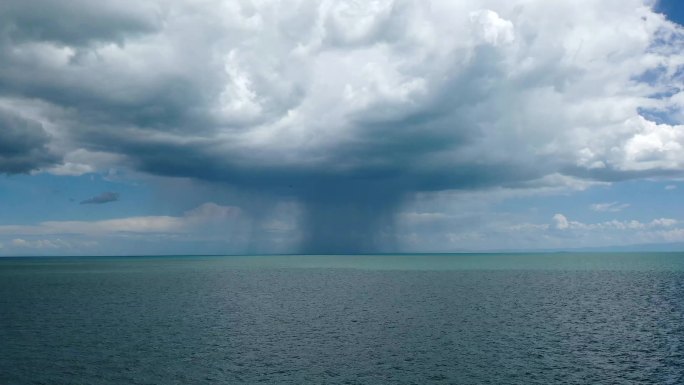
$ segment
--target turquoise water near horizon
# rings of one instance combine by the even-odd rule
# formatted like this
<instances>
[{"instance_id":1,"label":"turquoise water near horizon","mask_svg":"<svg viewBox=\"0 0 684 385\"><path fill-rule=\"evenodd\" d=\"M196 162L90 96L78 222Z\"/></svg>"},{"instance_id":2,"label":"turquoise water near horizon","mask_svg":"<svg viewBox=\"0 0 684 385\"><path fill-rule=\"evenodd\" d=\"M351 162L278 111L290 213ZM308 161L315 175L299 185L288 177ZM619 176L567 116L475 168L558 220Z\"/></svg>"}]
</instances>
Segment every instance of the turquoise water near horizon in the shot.
<instances>
[{"instance_id":1,"label":"turquoise water near horizon","mask_svg":"<svg viewBox=\"0 0 684 385\"><path fill-rule=\"evenodd\" d=\"M339 268L377 270L541 270L661 270L679 271L684 270L684 252L603 252L593 253L555 252L551 253L467 253L405 254L307 255L174 255L130 256L68 256L46 257L8 257L0 258L0 262L16 261L18 266L25 265L35 267L68 264L87 268L88 261L95 262L100 266L104 263L112 263L121 267L123 262L142 263L155 263L160 260L166 260L179 266L185 263L208 266L213 265L236 268Z\"/></svg>"},{"instance_id":2,"label":"turquoise water near horizon","mask_svg":"<svg viewBox=\"0 0 684 385\"><path fill-rule=\"evenodd\" d=\"M514 254L334 255L0 258L0 384L210 384L214 383L341 384L679 384L684 383L684 253L520 253Z\"/></svg>"}]
</instances>

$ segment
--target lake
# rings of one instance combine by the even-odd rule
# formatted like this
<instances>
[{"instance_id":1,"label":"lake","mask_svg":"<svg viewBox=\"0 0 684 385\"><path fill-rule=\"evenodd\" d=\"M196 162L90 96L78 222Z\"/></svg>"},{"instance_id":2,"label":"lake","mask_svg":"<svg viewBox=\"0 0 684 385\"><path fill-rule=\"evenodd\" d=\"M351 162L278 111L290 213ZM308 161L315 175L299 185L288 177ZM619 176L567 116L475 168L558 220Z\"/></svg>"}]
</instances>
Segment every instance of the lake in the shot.
<instances>
[{"instance_id":1,"label":"lake","mask_svg":"<svg viewBox=\"0 0 684 385\"><path fill-rule=\"evenodd\" d=\"M362 255L348 256L227 256L0 258L0 384L528 384L684 384L684 253L557 253L545 254Z\"/></svg>"}]
</instances>

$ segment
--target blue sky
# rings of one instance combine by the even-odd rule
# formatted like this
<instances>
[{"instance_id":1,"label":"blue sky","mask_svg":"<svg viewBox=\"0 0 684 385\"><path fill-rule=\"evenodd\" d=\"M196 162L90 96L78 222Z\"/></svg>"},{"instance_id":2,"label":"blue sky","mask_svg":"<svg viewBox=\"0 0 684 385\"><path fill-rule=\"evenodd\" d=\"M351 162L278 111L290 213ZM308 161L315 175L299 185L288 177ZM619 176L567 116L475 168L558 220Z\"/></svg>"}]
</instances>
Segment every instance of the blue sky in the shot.
<instances>
[{"instance_id":1,"label":"blue sky","mask_svg":"<svg viewBox=\"0 0 684 385\"><path fill-rule=\"evenodd\" d=\"M134 1L57 3L35 0L5 2L0 8L0 87L0 255L57 255L432 252L632 247L648 244L679 250L684 243L684 207L681 203L684 175L684 68L684 7L679 1L487 1L479 4L463 1L302 1L287 5L251 3Z\"/></svg>"}]
</instances>

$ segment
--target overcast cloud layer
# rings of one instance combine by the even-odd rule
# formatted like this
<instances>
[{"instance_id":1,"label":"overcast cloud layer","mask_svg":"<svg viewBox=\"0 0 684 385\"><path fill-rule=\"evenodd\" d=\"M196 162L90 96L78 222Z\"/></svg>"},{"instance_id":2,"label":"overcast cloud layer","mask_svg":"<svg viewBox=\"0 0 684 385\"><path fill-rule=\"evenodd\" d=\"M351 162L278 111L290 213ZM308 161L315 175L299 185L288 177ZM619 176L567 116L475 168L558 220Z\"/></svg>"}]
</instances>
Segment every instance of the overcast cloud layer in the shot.
<instances>
[{"instance_id":1,"label":"overcast cloud layer","mask_svg":"<svg viewBox=\"0 0 684 385\"><path fill-rule=\"evenodd\" d=\"M395 242L395 214L404 201L416 193L455 190L540 189L645 178L682 178L684 171L684 129L682 122L684 63L684 30L653 11L650 0L400 1L127 1L97 2L87 1L7 0L0 5L0 173L48 172L58 175L75 175L118 167L158 176L191 178L267 195L274 201L293 200L298 206L300 251L367 251ZM595 211L618 211L623 205L598 203Z\"/></svg>"}]
</instances>

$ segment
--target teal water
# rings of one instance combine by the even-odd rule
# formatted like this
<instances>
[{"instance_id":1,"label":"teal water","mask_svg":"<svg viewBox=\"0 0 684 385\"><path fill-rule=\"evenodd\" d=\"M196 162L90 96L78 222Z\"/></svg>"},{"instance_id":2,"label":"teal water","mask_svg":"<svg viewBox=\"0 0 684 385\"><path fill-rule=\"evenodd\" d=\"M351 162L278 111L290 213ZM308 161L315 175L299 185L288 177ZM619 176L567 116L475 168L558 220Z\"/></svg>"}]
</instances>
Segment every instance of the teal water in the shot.
<instances>
[{"instance_id":1,"label":"teal water","mask_svg":"<svg viewBox=\"0 0 684 385\"><path fill-rule=\"evenodd\" d=\"M491 254L324 256L137 257L117 258L0 258L0 384L322 384L684 384L684 253L582 254L552 254Z\"/></svg>"}]
</instances>

